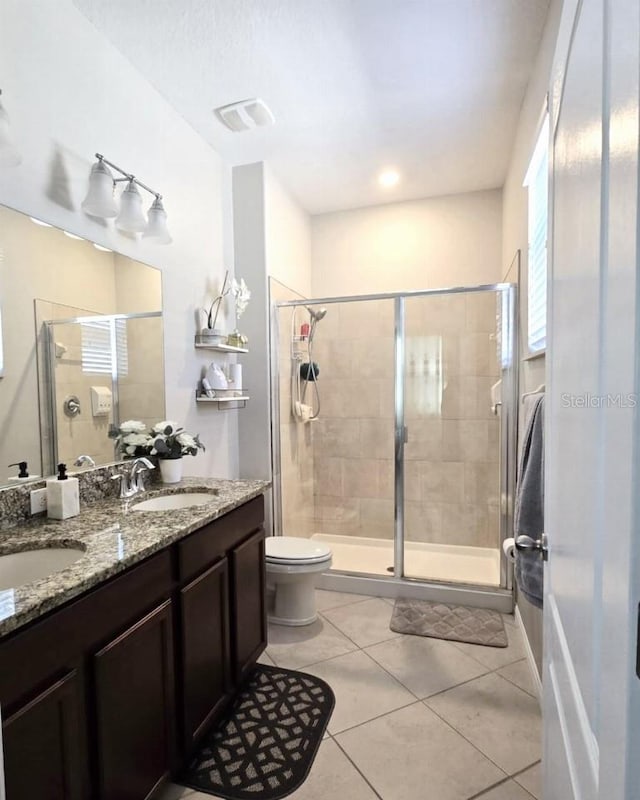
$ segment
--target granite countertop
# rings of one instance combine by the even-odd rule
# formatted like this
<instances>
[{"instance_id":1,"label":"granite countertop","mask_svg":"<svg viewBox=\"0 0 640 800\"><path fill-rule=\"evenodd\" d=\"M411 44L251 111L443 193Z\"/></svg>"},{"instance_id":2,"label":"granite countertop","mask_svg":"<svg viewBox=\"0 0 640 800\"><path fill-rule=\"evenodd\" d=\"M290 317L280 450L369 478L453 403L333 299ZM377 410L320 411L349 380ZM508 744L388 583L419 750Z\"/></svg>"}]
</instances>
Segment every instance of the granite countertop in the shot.
<instances>
[{"instance_id":1,"label":"granite countertop","mask_svg":"<svg viewBox=\"0 0 640 800\"><path fill-rule=\"evenodd\" d=\"M206 524L263 493L271 484L266 480L230 480L186 478L177 484L152 489L126 503L119 499L103 500L81 507L80 515L64 521L56 521L42 517L0 533L0 555L20 551L56 547L73 547L83 550L84 554L70 566L47 577L14 589L0 590L0 637L33 620L177 541ZM190 491L212 492L212 503L178 510L142 512L130 510L135 503L161 495L189 492Z\"/></svg>"}]
</instances>

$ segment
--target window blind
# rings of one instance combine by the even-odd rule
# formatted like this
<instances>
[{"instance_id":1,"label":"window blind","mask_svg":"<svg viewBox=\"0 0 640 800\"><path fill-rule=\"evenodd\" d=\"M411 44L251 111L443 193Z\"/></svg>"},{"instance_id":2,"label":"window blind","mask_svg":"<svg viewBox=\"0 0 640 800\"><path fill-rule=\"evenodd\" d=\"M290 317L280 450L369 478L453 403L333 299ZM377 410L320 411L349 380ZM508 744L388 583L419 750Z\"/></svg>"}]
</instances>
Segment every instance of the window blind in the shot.
<instances>
[{"instance_id":1,"label":"window blind","mask_svg":"<svg viewBox=\"0 0 640 800\"><path fill-rule=\"evenodd\" d=\"M548 216L548 142L549 130L547 117L542 127L527 174L524 185L528 187L528 342L529 351L536 352L543 350L546 345L547 288L547 250Z\"/></svg>"},{"instance_id":2,"label":"window blind","mask_svg":"<svg viewBox=\"0 0 640 800\"><path fill-rule=\"evenodd\" d=\"M82 372L93 374L112 374L114 366L117 367L119 378L128 374L128 354L126 320L122 319L98 319L81 322L82 350ZM112 352L111 326L115 324L115 333L116 353Z\"/></svg>"}]
</instances>

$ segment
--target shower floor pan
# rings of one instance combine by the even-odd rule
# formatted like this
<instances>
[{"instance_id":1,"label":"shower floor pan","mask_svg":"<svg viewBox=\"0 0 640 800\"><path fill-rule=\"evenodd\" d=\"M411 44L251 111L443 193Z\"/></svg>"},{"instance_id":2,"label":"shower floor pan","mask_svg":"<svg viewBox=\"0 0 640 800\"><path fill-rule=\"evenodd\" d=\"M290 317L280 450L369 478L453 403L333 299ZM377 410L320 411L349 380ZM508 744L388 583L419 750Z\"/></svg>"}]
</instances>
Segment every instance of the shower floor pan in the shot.
<instances>
[{"instance_id":1,"label":"shower floor pan","mask_svg":"<svg viewBox=\"0 0 640 800\"><path fill-rule=\"evenodd\" d=\"M497 588L500 584L500 554L498 549L412 542L405 542L405 576L415 579L470 584ZM324 543L331 548L333 555L332 570L385 576L392 575L393 555L393 541L383 539L316 533L310 538Z\"/></svg>"}]
</instances>

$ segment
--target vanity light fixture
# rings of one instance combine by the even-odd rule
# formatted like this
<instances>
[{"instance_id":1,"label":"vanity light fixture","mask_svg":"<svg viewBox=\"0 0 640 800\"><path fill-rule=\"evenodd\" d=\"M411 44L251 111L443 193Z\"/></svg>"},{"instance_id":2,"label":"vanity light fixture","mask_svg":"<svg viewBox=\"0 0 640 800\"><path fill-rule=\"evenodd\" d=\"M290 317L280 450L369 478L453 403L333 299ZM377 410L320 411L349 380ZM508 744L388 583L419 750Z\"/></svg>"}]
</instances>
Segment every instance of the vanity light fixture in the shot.
<instances>
[{"instance_id":1,"label":"vanity light fixture","mask_svg":"<svg viewBox=\"0 0 640 800\"><path fill-rule=\"evenodd\" d=\"M92 243L94 247L95 248L100 251L105 252L113 252L111 249L107 248L96 243Z\"/></svg>"},{"instance_id":2,"label":"vanity light fixture","mask_svg":"<svg viewBox=\"0 0 640 800\"><path fill-rule=\"evenodd\" d=\"M69 232L65 230L62 230L63 234L71 239L84 241L84 238L78 235Z\"/></svg>"},{"instance_id":3,"label":"vanity light fixture","mask_svg":"<svg viewBox=\"0 0 640 800\"><path fill-rule=\"evenodd\" d=\"M22 160L21 154L15 146L11 136L9 116L0 100L0 167L9 167L18 166ZM2 90L0 90L0 95L2 94Z\"/></svg>"},{"instance_id":4,"label":"vanity light fixture","mask_svg":"<svg viewBox=\"0 0 640 800\"><path fill-rule=\"evenodd\" d=\"M97 162L92 166L89 182L89 189L86 197L82 204L82 208L87 214L107 219L114 217L117 230L128 233L143 233L145 239L150 239L160 244L169 244L172 240L166 224L167 215L162 203L162 196L157 192L143 183L132 174L126 172L100 154L96 153ZM154 196L154 200L149 210L147 220L142 209L142 199L138 186ZM114 194L115 188L118 182L126 182L126 186L120 197L119 206ZM109 167L124 176L114 178Z\"/></svg>"},{"instance_id":5,"label":"vanity light fixture","mask_svg":"<svg viewBox=\"0 0 640 800\"><path fill-rule=\"evenodd\" d=\"M35 224L39 226L44 227L50 228L54 226L37 218L33 217L29 217L30 220Z\"/></svg>"}]
</instances>

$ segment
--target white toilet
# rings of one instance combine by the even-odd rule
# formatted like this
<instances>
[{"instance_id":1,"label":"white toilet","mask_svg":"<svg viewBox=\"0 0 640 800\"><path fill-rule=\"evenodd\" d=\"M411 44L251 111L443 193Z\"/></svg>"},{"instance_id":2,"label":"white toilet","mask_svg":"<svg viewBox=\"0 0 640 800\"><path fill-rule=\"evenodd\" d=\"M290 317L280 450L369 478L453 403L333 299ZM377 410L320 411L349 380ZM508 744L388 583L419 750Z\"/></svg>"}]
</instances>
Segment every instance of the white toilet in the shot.
<instances>
[{"instance_id":1,"label":"white toilet","mask_svg":"<svg viewBox=\"0 0 640 800\"><path fill-rule=\"evenodd\" d=\"M315 584L317 575L329 569L332 562L332 552L326 545L305 538L282 536L275 536L266 538L266 562L267 584L275 588L273 611L269 613L269 620L277 624L292 626L301 626L313 623L317 618L315 595Z\"/></svg>"}]
</instances>

